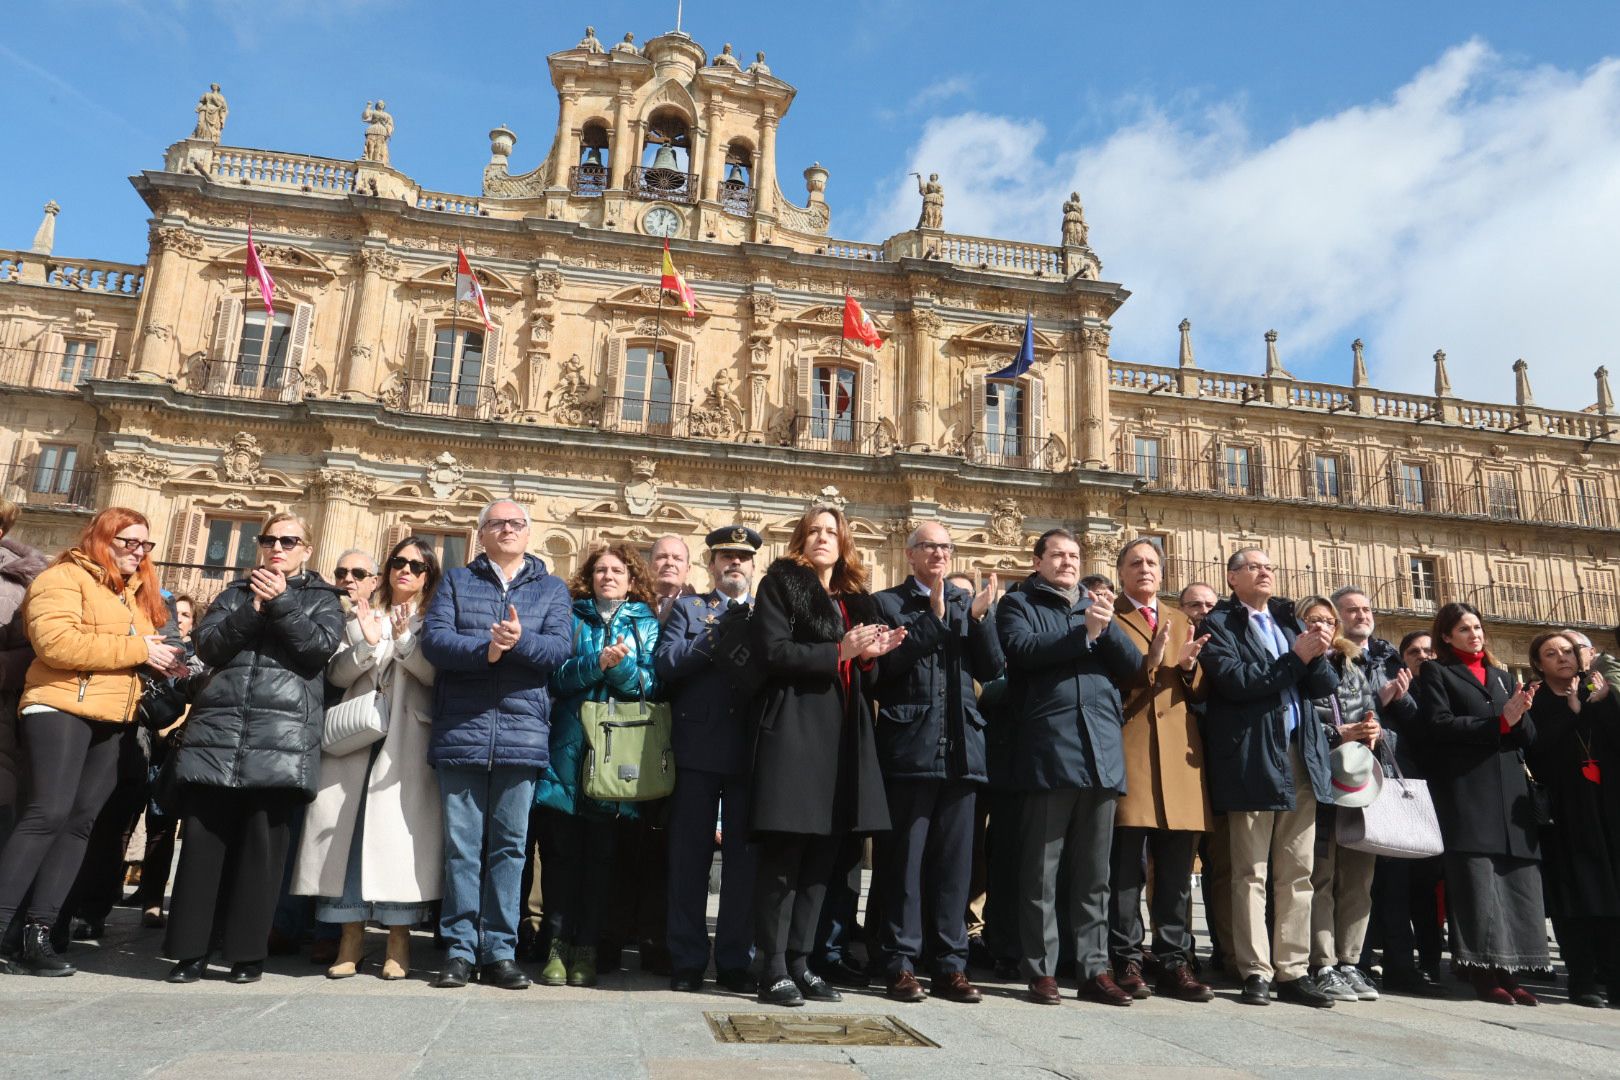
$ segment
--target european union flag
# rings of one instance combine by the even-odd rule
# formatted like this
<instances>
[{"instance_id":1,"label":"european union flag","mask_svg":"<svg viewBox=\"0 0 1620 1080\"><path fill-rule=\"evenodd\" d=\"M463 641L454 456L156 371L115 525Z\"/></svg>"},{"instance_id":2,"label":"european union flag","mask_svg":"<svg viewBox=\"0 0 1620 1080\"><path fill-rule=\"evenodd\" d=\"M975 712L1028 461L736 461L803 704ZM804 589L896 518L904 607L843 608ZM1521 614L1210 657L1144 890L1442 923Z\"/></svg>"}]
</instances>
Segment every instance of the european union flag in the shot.
<instances>
[{"instance_id":1,"label":"european union flag","mask_svg":"<svg viewBox=\"0 0 1620 1080\"><path fill-rule=\"evenodd\" d=\"M1017 356L1009 366L985 376L990 379L1006 379L1015 378L1027 372L1035 361L1032 313L1026 313L1026 320L1022 341Z\"/></svg>"}]
</instances>

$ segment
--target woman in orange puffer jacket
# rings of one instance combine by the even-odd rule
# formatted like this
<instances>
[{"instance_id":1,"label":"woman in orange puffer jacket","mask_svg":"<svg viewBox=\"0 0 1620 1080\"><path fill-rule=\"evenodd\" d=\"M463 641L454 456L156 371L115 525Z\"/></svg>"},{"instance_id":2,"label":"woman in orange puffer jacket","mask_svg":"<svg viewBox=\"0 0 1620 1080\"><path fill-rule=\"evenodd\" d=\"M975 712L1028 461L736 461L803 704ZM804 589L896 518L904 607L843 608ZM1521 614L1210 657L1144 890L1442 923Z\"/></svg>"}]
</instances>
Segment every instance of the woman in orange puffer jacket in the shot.
<instances>
[{"instance_id":1,"label":"woman in orange puffer jacket","mask_svg":"<svg viewBox=\"0 0 1620 1080\"><path fill-rule=\"evenodd\" d=\"M18 719L20 741L29 778L30 798L0 856L0 928L9 924L32 889L21 955L4 962L7 971L56 976L72 975L76 970L52 950L49 931L76 876L94 820L116 784L119 729L134 720L141 687L136 670L144 664L168 674L180 663L180 650L153 633L168 617L148 555L152 547L146 518L133 510L114 507L96 514L77 543L34 580L25 597L23 615L36 657L26 672Z\"/></svg>"}]
</instances>

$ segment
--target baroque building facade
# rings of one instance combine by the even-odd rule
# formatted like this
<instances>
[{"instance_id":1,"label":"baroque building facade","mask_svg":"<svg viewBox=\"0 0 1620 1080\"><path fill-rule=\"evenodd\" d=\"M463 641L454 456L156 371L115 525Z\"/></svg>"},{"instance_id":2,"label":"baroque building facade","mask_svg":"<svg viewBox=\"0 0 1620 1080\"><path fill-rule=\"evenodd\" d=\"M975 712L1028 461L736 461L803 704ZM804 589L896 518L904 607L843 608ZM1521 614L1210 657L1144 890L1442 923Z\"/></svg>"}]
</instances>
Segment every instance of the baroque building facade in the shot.
<instances>
[{"instance_id":1,"label":"baroque building facade","mask_svg":"<svg viewBox=\"0 0 1620 1080\"><path fill-rule=\"evenodd\" d=\"M825 168L806 167L802 205L782 191L774 141L796 93L758 57L746 67L727 46L714 56L680 32L605 47L593 33L548 59L560 113L547 156L532 170L513 172L516 133L497 127L478 196L425 191L388 159L394 121L382 101L366 104L361 155L352 161L228 146L226 103L216 87L199 101L197 129L132 181L152 213L144 266L55 256L53 203L30 251L0 251L0 450L6 496L24 506L23 538L48 549L68 543L92 506L133 505L155 521L166 585L206 599L256 556L251 541L265 512L292 507L312 522L323 572L350 546L380 551L409 532L429 537L451 563L474 554L476 512L496 496L523 502L535 517L534 550L567 574L593 538L700 537L733 520L757 527L778 554L802 509L819 500L844 507L881 586L904 574L903 537L921 521L942 521L958 539L959 570L1021 574L1034 536L1056 524L1076 529L1092 569L1107 572L1122 541L1140 534L1162 537L1170 588L1200 579L1222 587L1225 556L1246 543L1269 548L1293 596L1357 581L1370 593L1389 634L1423 625L1439 602L1464 598L1480 606L1514 656L1544 623L1611 629L1616 624L1616 455L1606 371L1597 371L1596 405L1580 413L1537 408L1523 360L1513 406L1457 399L1438 353L1434 395L1393 394L1369 386L1358 341L1348 387L1294 380L1268 331L1263 375L1226 374L1199 367L1186 321L1175 364L1128 363L1109 356L1109 319L1129 293L1104 279L1077 194L1063 205L1054 246L950 234L941 182L919 179L919 225L875 245L833 238ZM886 340L876 350L840 336L845 295L857 296ZM248 222L278 288L269 313L244 275ZM697 295L690 317L657 288L664 242ZM467 252L489 306L492 328L455 291L456 249ZM1029 313L1037 363L1014 379L991 379L1015 354Z\"/></svg>"}]
</instances>

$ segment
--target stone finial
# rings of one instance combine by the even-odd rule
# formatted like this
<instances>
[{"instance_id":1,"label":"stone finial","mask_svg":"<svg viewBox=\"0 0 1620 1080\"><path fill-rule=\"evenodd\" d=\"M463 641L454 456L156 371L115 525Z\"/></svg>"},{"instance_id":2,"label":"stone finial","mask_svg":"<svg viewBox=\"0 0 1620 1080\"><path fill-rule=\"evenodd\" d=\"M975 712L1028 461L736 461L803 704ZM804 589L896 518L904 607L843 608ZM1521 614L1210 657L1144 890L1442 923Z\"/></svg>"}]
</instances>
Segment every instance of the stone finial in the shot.
<instances>
[{"instance_id":1,"label":"stone finial","mask_svg":"<svg viewBox=\"0 0 1620 1080\"><path fill-rule=\"evenodd\" d=\"M510 154L515 144L516 134L504 125L500 125L490 131L489 136L491 143L491 165L504 165L508 163Z\"/></svg>"},{"instance_id":2,"label":"stone finial","mask_svg":"<svg viewBox=\"0 0 1620 1080\"><path fill-rule=\"evenodd\" d=\"M806 182L809 203L825 202L825 191L829 173L827 169L821 166L819 162L814 162L811 166L805 169L803 174Z\"/></svg>"},{"instance_id":3,"label":"stone finial","mask_svg":"<svg viewBox=\"0 0 1620 1080\"><path fill-rule=\"evenodd\" d=\"M32 253L47 255L53 253L56 218L61 208L54 200L50 200L43 206L44 217L35 235L30 249Z\"/></svg>"},{"instance_id":4,"label":"stone finial","mask_svg":"<svg viewBox=\"0 0 1620 1080\"><path fill-rule=\"evenodd\" d=\"M191 139L216 143L220 141L229 110L226 100L220 91L220 84L210 84L209 90L200 98L195 110L198 118Z\"/></svg>"},{"instance_id":5,"label":"stone finial","mask_svg":"<svg viewBox=\"0 0 1620 1080\"><path fill-rule=\"evenodd\" d=\"M1513 368L1515 375L1515 405L1522 407L1534 405L1533 395L1528 375L1528 363L1521 358L1515 361Z\"/></svg>"},{"instance_id":6,"label":"stone finial","mask_svg":"<svg viewBox=\"0 0 1620 1080\"><path fill-rule=\"evenodd\" d=\"M1351 344L1353 355L1353 366L1352 387L1365 387L1369 385L1369 380L1364 357L1364 345L1361 339L1357 338Z\"/></svg>"},{"instance_id":7,"label":"stone finial","mask_svg":"<svg viewBox=\"0 0 1620 1080\"><path fill-rule=\"evenodd\" d=\"M1606 366L1600 366L1594 373L1597 389L1596 409L1600 415L1608 415L1614 412L1614 401L1609 382L1609 373Z\"/></svg>"},{"instance_id":8,"label":"stone finial","mask_svg":"<svg viewBox=\"0 0 1620 1080\"><path fill-rule=\"evenodd\" d=\"M1269 329L1264 336L1266 344L1266 364L1265 373L1267 378L1275 378L1292 379L1291 375L1281 364L1277 348L1278 332L1274 329Z\"/></svg>"},{"instance_id":9,"label":"stone finial","mask_svg":"<svg viewBox=\"0 0 1620 1080\"><path fill-rule=\"evenodd\" d=\"M1194 357L1194 353L1190 335L1191 324L1189 319L1184 318L1179 324L1178 328L1180 333L1179 366L1183 368L1193 368L1197 366Z\"/></svg>"},{"instance_id":10,"label":"stone finial","mask_svg":"<svg viewBox=\"0 0 1620 1080\"><path fill-rule=\"evenodd\" d=\"M1442 349L1437 349L1433 356L1435 367L1434 393L1437 398L1451 397L1453 393L1446 367L1446 352Z\"/></svg>"}]
</instances>

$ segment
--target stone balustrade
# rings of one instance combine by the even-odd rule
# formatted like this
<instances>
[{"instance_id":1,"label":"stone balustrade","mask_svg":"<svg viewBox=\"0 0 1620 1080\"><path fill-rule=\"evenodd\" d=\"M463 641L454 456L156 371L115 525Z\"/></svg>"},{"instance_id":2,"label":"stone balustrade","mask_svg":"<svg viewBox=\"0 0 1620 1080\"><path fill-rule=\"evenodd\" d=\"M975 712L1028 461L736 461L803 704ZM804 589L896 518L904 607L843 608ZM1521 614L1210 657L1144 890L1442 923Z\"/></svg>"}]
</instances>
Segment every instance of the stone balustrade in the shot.
<instances>
[{"instance_id":1,"label":"stone balustrade","mask_svg":"<svg viewBox=\"0 0 1620 1080\"><path fill-rule=\"evenodd\" d=\"M1373 414L1382 417L1417 421L1432 419L1435 414L1435 399L1420 396L1381 391L1374 391L1373 400Z\"/></svg>"},{"instance_id":2,"label":"stone balustrade","mask_svg":"<svg viewBox=\"0 0 1620 1080\"><path fill-rule=\"evenodd\" d=\"M1001 273L1063 278L1063 252L1056 247L945 233L939 240L937 252L940 259L953 264Z\"/></svg>"},{"instance_id":3,"label":"stone balustrade","mask_svg":"<svg viewBox=\"0 0 1620 1080\"><path fill-rule=\"evenodd\" d=\"M216 181L246 186L296 190L308 193L347 195L355 190L355 164L351 161L240 148L221 147L213 151L209 172Z\"/></svg>"},{"instance_id":4,"label":"stone balustrade","mask_svg":"<svg viewBox=\"0 0 1620 1080\"><path fill-rule=\"evenodd\" d=\"M453 194L422 190L418 192L415 204L418 209L471 216L487 216L477 198Z\"/></svg>"},{"instance_id":5,"label":"stone balustrade","mask_svg":"<svg viewBox=\"0 0 1620 1080\"><path fill-rule=\"evenodd\" d=\"M17 282L22 280L24 257L21 252L0 252L0 283Z\"/></svg>"},{"instance_id":6,"label":"stone balustrade","mask_svg":"<svg viewBox=\"0 0 1620 1080\"><path fill-rule=\"evenodd\" d=\"M818 252L833 258L866 261L882 261L884 257L884 250L882 245L868 244L842 240L829 240L826 246Z\"/></svg>"},{"instance_id":7,"label":"stone balustrade","mask_svg":"<svg viewBox=\"0 0 1620 1080\"><path fill-rule=\"evenodd\" d=\"M144 285L144 266L97 260L67 259L18 250L0 250L0 283L17 283L90 293L135 297L140 295Z\"/></svg>"}]
</instances>

